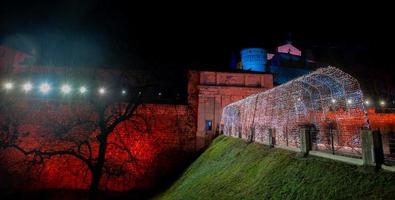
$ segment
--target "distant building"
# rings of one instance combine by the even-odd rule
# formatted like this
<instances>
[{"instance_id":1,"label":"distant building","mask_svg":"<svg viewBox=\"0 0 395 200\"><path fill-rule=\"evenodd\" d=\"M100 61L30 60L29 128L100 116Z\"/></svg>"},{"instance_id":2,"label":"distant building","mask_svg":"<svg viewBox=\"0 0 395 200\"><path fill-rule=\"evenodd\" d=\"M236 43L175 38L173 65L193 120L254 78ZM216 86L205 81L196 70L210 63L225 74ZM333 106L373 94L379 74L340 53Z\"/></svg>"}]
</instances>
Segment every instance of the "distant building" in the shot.
<instances>
[{"instance_id":1,"label":"distant building","mask_svg":"<svg viewBox=\"0 0 395 200\"><path fill-rule=\"evenodd\" d=\"M287 43L276 48L275 52L269 54L265 49L259 48L249 48L241 50L241 61L239 65L239 68L247 71L251 71L268 73L272 73L274 78L274 84L277 85L282 84L300 76L304 75L318 68L318 64L314 61L309 59L302 54L301 50L293 46L291 42L287 42Z\"/></svg>"}]
</instances>

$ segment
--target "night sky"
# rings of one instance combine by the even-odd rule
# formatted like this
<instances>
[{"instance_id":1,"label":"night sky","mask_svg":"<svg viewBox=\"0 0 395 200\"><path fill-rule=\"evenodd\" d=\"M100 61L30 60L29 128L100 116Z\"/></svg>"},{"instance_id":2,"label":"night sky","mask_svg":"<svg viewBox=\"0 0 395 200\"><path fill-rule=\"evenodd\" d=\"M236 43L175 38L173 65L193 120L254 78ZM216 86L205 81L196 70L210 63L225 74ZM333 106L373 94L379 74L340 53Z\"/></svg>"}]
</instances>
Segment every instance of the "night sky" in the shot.
<instances>
[{"instance_id":1,"label":"night sky","mask_svg":"<svg viewBox=\"0 0 395 200\"><path fill-rule=\"evenodd\" d=\"M294 45L304 51L310 50L318 61L358 71L379 74L391 72L394 65L391 60L394 40L393 35L385 16L377 16L387 13L383 11L373 17L367 12L353 13L346 7L330 13L322 9L311 9L307 12L299 9L290 10L274 6L270 9L251 5L231 8L224 6L170 5L145 6L143 10L140 5L117 3L113 1L58 1L22 2L11 1L2 3L0 7L0 42L25 51L32 51L39 56L41 63L63 66L102 66L109 67L126 66L130 68L144 68L151 67L185 69L228 69L232 56L238 56L241 48L257 46L272 50L277 46L284 44L287 39L291 38Z\"/></svg>"}]
</instances>

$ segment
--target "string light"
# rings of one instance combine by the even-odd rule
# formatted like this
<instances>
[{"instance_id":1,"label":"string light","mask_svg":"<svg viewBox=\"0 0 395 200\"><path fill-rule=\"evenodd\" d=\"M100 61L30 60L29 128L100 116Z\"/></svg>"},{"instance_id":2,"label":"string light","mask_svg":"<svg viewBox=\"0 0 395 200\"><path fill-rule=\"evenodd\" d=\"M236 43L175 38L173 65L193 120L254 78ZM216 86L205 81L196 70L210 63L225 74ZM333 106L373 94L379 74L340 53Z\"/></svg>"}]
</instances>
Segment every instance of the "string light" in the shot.
<instances>
[{"instance_id":1,"label":"string light","mask_svg":"<svg viewBox=\"0 0 395 200\"><path fill-rule=\"evenodd\" d=\"M232 103L224 107L220 126L225 135L247 139L252 139L257 142L269 144L269 132L274 131L276 145L298 148L300 144L299 128L304 125L309 125L314 126L318 136L327 134L329 122L335 123L338 130L338 138L343 142L335 145L339 145L339 151L345 151L350 154L357 154L357 151L350 151L350 149L360 149L360 127L369 127L363 104L363 94L357 81L353 77L338 69L333 67L326 68L321 68L309 74L300 77L289 82L257 94L251 95L241 100ZM324 150L327 148L327 144L320 140L317 140L317 148ZM338 104L334 110L333 106L335 102L344 99L346 104ZM299 99L308 99L305 104L298 103ZM347 85L347 87L343 89L342 84ZM336 99L332 97L336 94Z\"/></svg>"}]
</instances>

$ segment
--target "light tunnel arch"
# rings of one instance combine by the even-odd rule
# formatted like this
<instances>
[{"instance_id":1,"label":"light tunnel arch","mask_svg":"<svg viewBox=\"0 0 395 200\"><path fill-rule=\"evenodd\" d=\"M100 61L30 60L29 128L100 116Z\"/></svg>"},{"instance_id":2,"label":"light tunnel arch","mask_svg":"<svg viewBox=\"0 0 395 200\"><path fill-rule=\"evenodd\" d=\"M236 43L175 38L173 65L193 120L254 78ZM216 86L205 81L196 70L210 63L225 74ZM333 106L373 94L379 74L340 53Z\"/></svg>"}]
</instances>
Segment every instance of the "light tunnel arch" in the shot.
<instances>
[{"instance_id":1,"label":"light tunnel arch","mask_svg":"<svg viewBox=\"0 0 395 200\"><path fill-rule=\"evenodd\" d=\"M354 77L334 67L330 67L322 68L308 74L266 91L249 96L239 101L229 104L224 108L221 121L224 134L229 136L238 137L262 143L268 143L268 131L272 132L276 141L276 145L294 147L299 148L299 129L303 126L309 124L317 128L317 141L322 143L329 126L337 132L336 149L351 154L360 154L360 142L359 129L369 127L365 108L363 104L363 95L358 82Z\"/></svg>"}]
</instances>

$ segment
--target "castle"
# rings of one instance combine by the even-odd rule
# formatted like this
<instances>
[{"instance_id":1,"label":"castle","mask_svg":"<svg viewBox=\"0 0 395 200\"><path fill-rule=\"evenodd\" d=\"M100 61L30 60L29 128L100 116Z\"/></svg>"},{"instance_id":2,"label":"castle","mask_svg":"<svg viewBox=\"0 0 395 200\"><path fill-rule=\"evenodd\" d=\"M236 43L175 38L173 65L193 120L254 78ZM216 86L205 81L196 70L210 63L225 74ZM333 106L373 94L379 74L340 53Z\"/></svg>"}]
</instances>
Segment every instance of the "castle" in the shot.
<instances>
[{"instance_id":1,"label":"castle","mask_svg":"<svg viewBox=\"0 0 395 200\"><path fill-rule=\"evenodd\" d=\"M236 69L231 69L224 71L214 71L190 70L186 72L185 95L175 92L173 98L166 99L167 92L161 91L174 86L166 86L162 83L158 84L161 89L151 88L147 97L142 105L137 108L136 113L147 116L151 121L151 134L139 135L136 130L132 128L140 125L141 121L136 120L132 123L128 122L122 123L121 135L141 163L127 170L132 170L134 175L124 186L119 186L116 180L109 183L109 189L116 190L125 190L138 187L149 187L155 182L153 177L177 165L177 159L183 159L173 153L182 152L195 152L205 148L221 130L221 119L223 108L233 102L243 99L248 96L265 91L312 71L318 66L317 62L304 57L300 50L291 44L287 43L276 48L274 52L268 53L265 49L257 48L250 48L241 50L241 60ZM60 88L59 84L65 77L81 82L81 80L109 82L115 79L108 78L108 74L114 74L120 77L123 76L121 70L104 68L72 68L45 66L35 64L35 58L30 54L4 46L0 46L0 68L2 84L6 81L11 81L16 85L15 90L20 90L19 84L27 78L31 78L35 88L41 83L33 79L51 77L54 83L53 88ZM59 165L57 161L48 164L49 168L44 170L45 182L36 185L45 188L51 187L60 188L70 188L79 189L88 187L80 179L83 175L78 172L68 174L67 169ZM393 132L394 119L393 114L376 114L374 110L369 109L369 118L376 123L372 128L382 129L388 132ZM395 154L395 146L390 139L384 141L387 154ZM112 148L109 153L120 158L129 156L123 153ZM63 102L55 96L48 95L44 98L52 98L53 102ZM145 77L145 72L140 70L133 72L140 77ZM1 91L11 89L11 82L7 85L2 85ZM116 89L111 95L121 95L122 87ZM135 132L135 137L127 137L125 133ZM59 185L58 177L62 177L62 185ZM40 100L41 96L32 94L36 99ZM146 174L151 174L152 178L147 178ZM24 94L23 98L29 98L29 95ZM8 92L13 95L13 90ZM138 93L139 91L127 91ZM386 134L390 137L394 134Z\"/></svg>"},{"instance_id":2,"label":"castle","mask_svg":"<svg viewBox=\"0 0 395 200\"><path fill-rule=\"evenodd\" d=\"M187 103L190 107L179 105L187 110L190 109L193 111L195 120L192 132L196 133L194 147L196 150L205 147L220 130L219 124L224 106L253 94L272 88L276 85L284 83L290 80L307 73L314 69L314 62L303 57L301 51L289 42L276 48L275 52L267 53L265 49L257 48L250 48L241 50L241 61L236 69L225 71L188 71L187 96ZM35 58L29 54L4 46L0 46L0 70L9 74L24 74L44 71L48 74L55 73L61 74L65 69L61 67L38 66L33 64ZM168 107L173 108L167 104L159 106L154 103L150 106L158 107L162 110ZM88 74L93 73L94 69L83 69L82 74ZM102 73L106 73L104 68ZM162 95L162 91L157 93Z\"/></svg>"}]
</instances>

